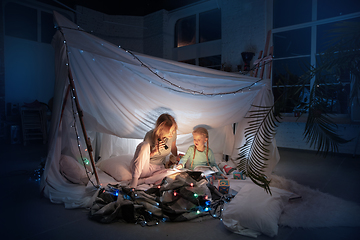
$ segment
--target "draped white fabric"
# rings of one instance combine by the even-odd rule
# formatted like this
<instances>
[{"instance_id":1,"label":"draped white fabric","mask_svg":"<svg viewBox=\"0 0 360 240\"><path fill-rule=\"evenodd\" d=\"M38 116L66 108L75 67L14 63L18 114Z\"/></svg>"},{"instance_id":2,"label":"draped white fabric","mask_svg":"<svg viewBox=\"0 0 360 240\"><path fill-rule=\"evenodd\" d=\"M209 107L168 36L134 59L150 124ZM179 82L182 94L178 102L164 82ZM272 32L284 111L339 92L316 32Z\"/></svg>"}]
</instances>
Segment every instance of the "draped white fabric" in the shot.
<instances>
[{"instance_id":1,"label":"draped white fabric","mask_svg":"<svg viewBox=\"0 0 360 240\"><path fill-rule=\"evenodd\" d=\"M68 72L71 71L83 116L86 130L91 140L94 158L105 159L115 155L133 153L136 145L155 124L157 117L162 113L168 113L174 116L178 124L178 150L185 152L192 141L191 134L194 127L200 125L208 127L210 136L210 146L215 154L226 154L235 159L238 153L238 149L244 142L243 130L247 125L247 121L244 117L253 103L257 105L269 106L273 103L270 81L237 74L214 70L130 52L83 31L76 25L55 11L55 20L60 30L54 35L53 44L55 51L56 77L53 112L49 137L49 152L41 186L44 194L54 202L65 203L66 207L81 207L86 205L93 193L83 186L70 183L59 173L59 160L62 153L77 158L88 157L76 108L71 94L66 94L69 83ZM271 146L272 153L271 166L275 166L279 158L275 142ZM233 123L237 123L236 134L233 134Z\"/></svg>"}]
</instances>

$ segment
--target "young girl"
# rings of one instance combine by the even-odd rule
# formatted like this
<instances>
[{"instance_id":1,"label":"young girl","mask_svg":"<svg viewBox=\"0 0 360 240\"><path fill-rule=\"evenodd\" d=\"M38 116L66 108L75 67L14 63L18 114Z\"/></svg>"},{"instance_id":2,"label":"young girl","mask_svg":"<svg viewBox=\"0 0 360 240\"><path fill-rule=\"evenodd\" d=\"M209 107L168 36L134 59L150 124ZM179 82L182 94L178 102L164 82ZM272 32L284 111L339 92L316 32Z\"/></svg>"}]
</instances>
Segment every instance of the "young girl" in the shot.
<instances>
[{"instance_id":1,"label":"young girl","mask_svg":"<svg viewBox=\"0 0 360 240\"><path fill-rule=\"evenodd\" d=\"M156 172L165 168L164 165L166 156L170 154L170 152L175 156L177 156L176 138L176 134L177 126L176 122L172 116L168 114L163 114L158 117L155 128L147 133L143 141L137 147L133 158L130 165L132 175L132 179L129 186L131 188L135 188L139 183L139 178L143 178L151 176L155 172Z\"/></svg>"},{"instance_id":2,"label":"young girl","mask_svg":"<svg viewBox=\"0 0 360 240\"><path fill-rule=\"evenodd\" d=\"M197 127L193 132L193 138L194 144L189 147L186 153L181 159L176 169L180 169L184 168L185 164L190 157L190 166L187 167L193 171L195 167L200 166L208 166L215 167L222 176L222 172L216 163L214 155L212 151L209 147L209 141L208 143L209 136L208 131L202 127Z\"/></svg>"}]
</instances>

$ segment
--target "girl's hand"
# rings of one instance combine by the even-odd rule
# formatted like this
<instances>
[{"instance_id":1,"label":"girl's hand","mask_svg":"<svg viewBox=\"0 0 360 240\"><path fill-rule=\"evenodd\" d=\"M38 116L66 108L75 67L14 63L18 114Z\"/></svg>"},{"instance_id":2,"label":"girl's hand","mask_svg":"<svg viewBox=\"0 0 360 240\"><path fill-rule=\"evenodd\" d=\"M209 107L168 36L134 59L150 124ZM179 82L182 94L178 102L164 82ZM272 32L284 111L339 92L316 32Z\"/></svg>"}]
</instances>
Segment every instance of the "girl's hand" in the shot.
<instances>
[{"instance_id":1,"label":"girl's hand","mask_svg":"<svg viewBox=\"0 0 360 240\"><path fill-rule=\"evenodd\" d=\"M183 166L184 165L180 164L176 166L176 169L180 170L181 168L182 170Z\"/></svg>"}]
</instances>

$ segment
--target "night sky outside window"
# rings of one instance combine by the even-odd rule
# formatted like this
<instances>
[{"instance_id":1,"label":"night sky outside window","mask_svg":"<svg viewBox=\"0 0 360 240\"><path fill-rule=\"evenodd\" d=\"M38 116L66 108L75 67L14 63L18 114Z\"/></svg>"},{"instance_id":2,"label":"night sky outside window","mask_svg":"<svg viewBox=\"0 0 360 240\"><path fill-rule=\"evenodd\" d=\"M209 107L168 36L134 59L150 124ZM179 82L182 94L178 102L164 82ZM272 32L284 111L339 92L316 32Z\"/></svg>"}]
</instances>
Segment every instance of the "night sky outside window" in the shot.
<instances>
[{"instance_id":1,"label":"night sky outside window","mask_svg":"<svg viewBox=\"0 0 360 240\"><path fill-rule=\"evenodd\" d=\"M33 8L10 2L5 5L5 35L13 37L21 38L34 41L37 41L37 10Z\"/></svg>"},{"instance_id":2,"label":"night sky outside window","mask_svg":"<svg viewBox=\"0 0 360 240\"><path fill-rule=\"evenodd\" d=\"M302 23L311 22L311 17L312 15L311 10L312 4L312 0L293 1L285 0L274 0L273 5L273 27L278 28Z\"/></svg>"},{"instance_id":3,"label":"night sky outside window","mask_svg":"<svg viewBox=\"0 0 360 240\"><path fill-rule=\"evenodd\" d=\"M190 45L196 43L196 17L197 16L193 15L188 17L180 19L176 22L175 27L175 47L181 47Z\"/></svg>"},{"instance_id":4,"label":"night sky outside window","mask_svg":"<svg viewBox=\"0 0 360 240\"><path fill-rule=\"evenodd\" d=\"M204 12L199 14L199 43L215 40L221 39L221 13L220 9L215 9L210 11Z\"/></svg>"},{"instance_id":5,"label":"night sky outside window","mask_svg":"<svg viewBox=\"0 0 360 240\"><path fill-rule=\"evenodd\" d=\"M317 0L318 7L317 8L317 18L318 20L323 19L340 16L347 14L355 13L360 11L360 1L358 0Z\"/></svg>"},{"instance_id":6,"label":"night sky outside window","mask_svg":"<svg viewBox=\"0 0 360 240\"><path fill-rule=\"evenodd\" d=\"M53 18L53 14L41 11L41 42L51 44L51 42L56 31L56 30L54 27Z\"/></svg>"},{"instance_id":7,"label":"night sky outside window","mask_svg":"<svg viewBox=\"0 0 360 240\"><path fill-rule=\"evenodd\" d=\"M274 55L276 58L291 57L306 55L311 55L311 31L310 27L307 28L297 29L279 33L273 34L274 48Z\"/></svg>"}]
</instances>

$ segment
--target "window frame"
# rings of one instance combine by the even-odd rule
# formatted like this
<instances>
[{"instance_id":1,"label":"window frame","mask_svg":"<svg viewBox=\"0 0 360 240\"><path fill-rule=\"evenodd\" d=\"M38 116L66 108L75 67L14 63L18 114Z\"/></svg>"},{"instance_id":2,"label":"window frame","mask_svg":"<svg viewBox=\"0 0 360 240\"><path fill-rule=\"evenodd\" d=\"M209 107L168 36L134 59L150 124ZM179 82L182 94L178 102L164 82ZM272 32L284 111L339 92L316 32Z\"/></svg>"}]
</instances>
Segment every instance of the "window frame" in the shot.
<instances>
[{"instance_id":1,"label":"window frame","mask_svg":"<svg viewBox=\"0 0 360 240\"><path fill-rule=\"evenodd\" d=\"M304 55L293 57L295 56L288 57L276 58L276 55L273 59L275 65L276 61L283 60L306 57L310 57L310 64L316 68L316 58L318 57L317 48L317 27L321 25L343 21L354 19L360 17L360 12L353 13L317 20L317 0L312 0L312 21L304 23L286 26L272 29L272 39L274 39L274 35L276 34L293 30L302 29L310 27L311 29L311 44L310 55ZM310 88L312 88L314 84L315 78L311 78L309 85ZM285 116L289 116L290 112L284 112ZM343 115L341 114L332 114L335 115ZM272 76L275 74L273 70ZM273 86L273 88L277 88L277 86ZM350 116L350 112L346 114Z\"/></svg>"}]
</instances>

